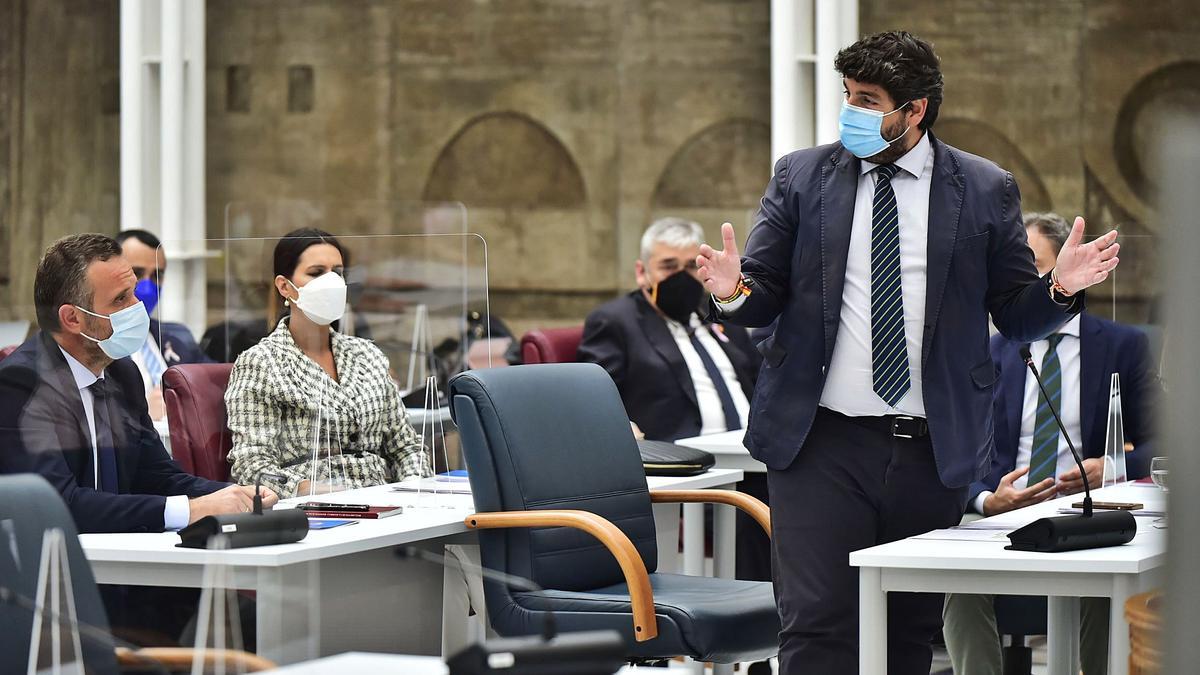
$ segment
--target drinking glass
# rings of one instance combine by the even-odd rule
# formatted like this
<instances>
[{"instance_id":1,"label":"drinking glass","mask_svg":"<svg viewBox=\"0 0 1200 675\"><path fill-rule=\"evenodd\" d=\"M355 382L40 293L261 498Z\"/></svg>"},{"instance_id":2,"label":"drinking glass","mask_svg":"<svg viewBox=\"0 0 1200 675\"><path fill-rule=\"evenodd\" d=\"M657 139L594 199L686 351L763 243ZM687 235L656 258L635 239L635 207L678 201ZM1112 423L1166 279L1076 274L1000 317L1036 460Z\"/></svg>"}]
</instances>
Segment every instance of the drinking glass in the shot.
<instances>
[{"instance_id":1,"label":"drinking glass","mask_svg":"<svg viewBox=\"0 0 1200 675\"><path fill-rule=\"evenodd\" d=\"M1153 483L1159 487L1164 492L1168 492L1168 486L1167 482L1168 474L1168 470L1167 457L1153 457L1151 463L1151 476Z\"/></svg>"}]
</instances>

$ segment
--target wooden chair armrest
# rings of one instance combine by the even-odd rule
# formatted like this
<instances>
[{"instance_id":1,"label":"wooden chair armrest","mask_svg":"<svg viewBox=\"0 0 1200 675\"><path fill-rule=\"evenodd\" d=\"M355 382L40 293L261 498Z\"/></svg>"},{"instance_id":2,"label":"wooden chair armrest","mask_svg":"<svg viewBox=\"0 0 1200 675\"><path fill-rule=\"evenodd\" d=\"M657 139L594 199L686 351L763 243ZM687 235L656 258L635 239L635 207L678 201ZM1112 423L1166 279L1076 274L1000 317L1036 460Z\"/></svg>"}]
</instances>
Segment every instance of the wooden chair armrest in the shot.
<instances>
[{"instance_id":1,"label":"wooden chair armrest","mask_svg":"<svg viewBox=\"0 0 1200 675\"><path fill-rule=\"evenodd\" d=\"M133 669L153 664L156 671L159 665L171 671L190 671L196 651L192 648L164 647L144 648L135 651L125 648L116 648L115 653L119 667ZM274 662L251 653L235 650L224 650L206 649L203 657L206 672L212 670L219 662L223 661L225 670L252 672L271 670L278 667Z\"/></svg>"},{"instance_id":2,"label":"wooden chair armrest","mask_svg":"<svg viewBox=\"0 0 1200 675\"><path fill-rule=\"evenodd\" d=\"M655 503L709 503L731 505L747 513L761 526L769 537L771 536L771 525L770 510L768 506L753 496L733 490L701 489L697 490L650 490L651 501Z\"/></svg>"},{"instance_id":3,"label":"wooden chair armrest","mask_svg":"<svg viewBox=\"0 0 1200 675\"><path fill-rule=\"evenodd\" d=\"M633 612L635 639L640 642L650 640L658 635L653 594L645 564L635 547L623 531L604 518L591 512L576 510L538 510L479 513L468 516L464 521L468 528L481 529L538 527L568 527L585 531L598 539L618 561L629 590Z\"/></svg>"}]
</instances>

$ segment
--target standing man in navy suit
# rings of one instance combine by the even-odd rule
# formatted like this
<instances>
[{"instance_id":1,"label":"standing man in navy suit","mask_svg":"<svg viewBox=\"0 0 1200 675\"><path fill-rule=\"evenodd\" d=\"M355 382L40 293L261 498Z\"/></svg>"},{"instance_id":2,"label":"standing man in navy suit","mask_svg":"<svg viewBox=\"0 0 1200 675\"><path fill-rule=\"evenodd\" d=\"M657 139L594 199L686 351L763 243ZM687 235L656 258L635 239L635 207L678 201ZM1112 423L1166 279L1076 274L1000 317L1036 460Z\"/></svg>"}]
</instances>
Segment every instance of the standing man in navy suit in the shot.
<instances>
[{"instance_id":1,"label":"standing man in navy suit","mask_svg":"<svg viewBox=\"0 0 1200 675\"><path fill-rule=\"evenodd\" d=\"M1084 245L1084 222L1078 217L1051 273L1038 277L1021 220L1019 192L1011 174L991 162L943 144L931 133L943 98L940 64L929 44L903 31L872 35L840 51L835 62L847 93L840 120L841 142L794 152L778 160L742 257L738 255L732 225L723 225L723 251L704 246L696 263L719 314L736 323L757 328L778 319L774 332L758 346L765 359L754 392L746 442L753 455L767 465L772 508L774 579L782 626L780 656L781 673L852 673L858 671L858 571L847 564L850 552L958 523L965 507L970 484L987 474L994 449L992 399L995 370L989 351L988 316L1007 337L1029 341L1041 339L1083 308L1082 290L1105 279L1118 262L1115 230ZM940 626L942 595L892 593L889 598L889 675L929 674L931 639Z\"/></svg>"},{"instance_id":2,"label":"standing man in navy suit","mask_svg":"<svg viewBox=\"0 0 1200 675\"><path fill-rule=\"evenodd\" d=\"M1124 437L1134 448L1125 458L1130 479L1147 475L1152 448L1152 410L1159 387L1146 335L1139 330L1084 314L1076 315L1044 339L1028 345L1071 438L1077 441L1090 486L1098 488L1104 476L1107 420L1111 373L1120 375ZM970 485L969 504L974 511L989 517L1062 495L1081 492L1084 484L1076 464L1020 354L1027 343L996 335L991 340L991 352L998 372L994 405L996 454L987 477ZM955 672L983 675L1001 675L1002 659L992 595L948 594L944 610L944 636ZM1109 601L1104 598L1083 598L1081 605L1081 659L1085 675L1103 675L1107 670L1108 621ZM1024 221L1039 273L1049 272L1069 235L1071 227L1058 214L1028 214Z\"/></svg>"},{"instance_id":3,"label":"standing man in navy suit","mask_svg":"<svg viewBox=\"0 0 1200 675\"><path fill-rule=\"evenodd\" d=\"M157 421L165 417L161 383L163 372L172 365L212 362L199 347L187 327L177 323L161 322L151 317L148 338L131 357L142 376L151 417ZM131 266L137 280L135 291L137 299L143 303L148 313L152 316L158 304L167 263L161 243L155 235L145 230L133 229L120 232L115 238L122 251L122 255Z\"/></svg>"}]
</instances>

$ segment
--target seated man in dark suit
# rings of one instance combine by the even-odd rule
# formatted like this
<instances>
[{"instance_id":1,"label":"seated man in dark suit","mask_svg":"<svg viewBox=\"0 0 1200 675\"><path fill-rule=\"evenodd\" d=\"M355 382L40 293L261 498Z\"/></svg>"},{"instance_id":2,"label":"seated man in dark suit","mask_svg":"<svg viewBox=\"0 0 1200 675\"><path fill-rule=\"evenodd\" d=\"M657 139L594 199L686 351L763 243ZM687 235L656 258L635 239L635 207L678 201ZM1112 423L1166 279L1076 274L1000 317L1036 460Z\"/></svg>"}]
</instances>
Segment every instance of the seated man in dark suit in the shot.
<instances>
[{"instance_id":1,"label":"seated man in dark suit","mask_svg":"<svg viewBox=\"0 0 1200 675\"><path fill-rule=\"evenodd\" d=\"M157 421L165 417L161 385L163 372L172 365L212 362L199 347L188 328L181 323L163 322L151 317L148 338L130 357L142 376L151 417ZM131 266L136 279L135 294L152 317L158 305L167 263L160 241L154 234L144 230L124 230L114 238L121 247L122 255Z\"/></svg>"},{"instance_id":2,"label":"seated man in dark suit","mask_svg":"<svg viewBox=\"0 0 1200 675\"><path fill-rule=\"evenodd\" d=\"M577 358L604 366L616 384L632 422L650 440L672 441L697 435L745 428L760 358L743 327L704 323L697 313L707 296L696 276L696 258L704 235L699 224L677 218L662 218L651 225L642 236L640 257L635 266L638 289L598 308L587 317ZM738 513L738 578L770 580L769 544L761 531ZM748 474L739 488L766 501L765 474Z\"/></svg>"},{"instance_id":3,"label":"seated man in dark suit","mask_svg":"<svg viewBox=\"0 0 1200 675\"><path fill-rule=\"evenodd\" d=\"M1099 487L1105 471L1105 447L1111 374L1118 373L1121 387L1124 437L1134 448L1125 456L1129 478L1147 475L1153 431L1151 411L1159 387L1146 336L1140 330L1081 313L1043 340L1030 344L1031 352L1066 427L1082 456L1090 487ZM998 335L992 337L991 354L997 369L994 404L996 452L989 475L970 487L968 507L985 516L992 516L1062 495L1082 492L1083 479L1035 382L1019 354L1023 344ZM944 610L944 630L948 651L957 673L1001 673L1001 653L991 596L948 594ZM1099 675L1107 671L1108 599L1084 598L1081 604L1081 657L1084 675ZM1052 213L1026 215L1027 236L1040 274L1048 273L1072 228L1062 217Z\"/></svg>"},{"instance_id":4,"label":"seated man in dark suit","mask_svg":"<svg viewBox=\"0 0 1200 675\"><path fill-rule=\"evenodd\" d=\"M59 490L81 533L110 532L156 532L180 528L208 515L251 511L253 488L206 480L183 472L167 453L148 415L142 377L128 357L146 341L149 319L142 303L135 297L136 277L114 239L98 234L81 234L60 239L47 250L38 266L34 289L36 313L40 330L0 364L0 473L37 472ZM106 586L104 595L114 627L135 630L155 629L173 640L195 608L196 591ZM263 488L264 506L278 501L274 493Z\"/></svg>"}]
</instances>

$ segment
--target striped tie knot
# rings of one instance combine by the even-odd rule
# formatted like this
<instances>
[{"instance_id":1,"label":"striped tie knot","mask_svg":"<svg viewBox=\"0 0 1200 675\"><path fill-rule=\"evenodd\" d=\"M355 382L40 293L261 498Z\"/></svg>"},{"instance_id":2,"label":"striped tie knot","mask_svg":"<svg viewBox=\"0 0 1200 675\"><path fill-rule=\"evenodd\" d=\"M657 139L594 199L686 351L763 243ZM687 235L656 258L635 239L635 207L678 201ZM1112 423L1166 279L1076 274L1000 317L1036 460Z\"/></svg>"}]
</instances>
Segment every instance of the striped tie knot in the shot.
<instances>
[{"instance_id":1,"label":"striped tie knot","mask_svg":"<svg viewBox=\"0 0 1200 675\"><path fill-rule=\"evenodd\" d=\"M1049 343L1049 351L1055 351L1062 340L1067 334L1061 333L1055 333L1050 335L1047 339Z\"/></svg>"},{"instance_id":2,"label":"striped tie knot","mask_svg":"<svg viewBox=\"0 0 1200 675\"><path fill-rule=\"evenodd\" d=\"M884 164L877 167L875 170L879 177L878 182L890 181L894 176L894 175L900 171L899 167L893 164Z\"/></svg>"}]
</instances>

